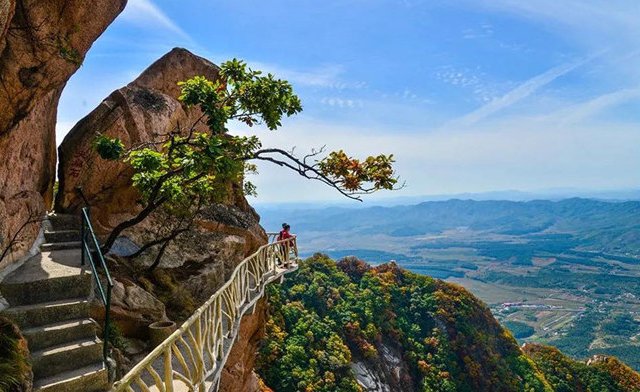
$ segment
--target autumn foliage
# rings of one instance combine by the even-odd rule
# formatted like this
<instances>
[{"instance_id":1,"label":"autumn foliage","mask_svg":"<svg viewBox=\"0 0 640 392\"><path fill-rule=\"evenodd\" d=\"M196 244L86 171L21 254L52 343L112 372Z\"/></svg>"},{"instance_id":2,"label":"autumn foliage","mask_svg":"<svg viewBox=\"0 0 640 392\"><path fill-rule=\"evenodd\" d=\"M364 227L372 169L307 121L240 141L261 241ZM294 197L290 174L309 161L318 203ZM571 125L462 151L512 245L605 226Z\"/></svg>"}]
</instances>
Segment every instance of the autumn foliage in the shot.
<instances>
[{"instance_id":1,"label":"autumn foliage","mask_svg":"<svg viewBox=\"0 0 640 392\"><path fill-rule=\"evenodd\" d=\"M267 326L267 335L260 352L257 370L268 386L278 391L362 391L350 366L354 361L367 363L370 369L381 369L385 350L390 347L399 349L402 363L398 367L409 370L395 379L395 390L410 391L512 391L516 392L571 391L638 391L638 374L613 358L590 365L571 360L555 349L541 346L539 350L522 350L510 333L499 325L486 306L462 287L406 271L394 263L372 267L352 256L337 263L323 255L317 254L301 264L299 271L288 277L283 285L269 287L271 318Z\"/></svg>"}]
</instances>

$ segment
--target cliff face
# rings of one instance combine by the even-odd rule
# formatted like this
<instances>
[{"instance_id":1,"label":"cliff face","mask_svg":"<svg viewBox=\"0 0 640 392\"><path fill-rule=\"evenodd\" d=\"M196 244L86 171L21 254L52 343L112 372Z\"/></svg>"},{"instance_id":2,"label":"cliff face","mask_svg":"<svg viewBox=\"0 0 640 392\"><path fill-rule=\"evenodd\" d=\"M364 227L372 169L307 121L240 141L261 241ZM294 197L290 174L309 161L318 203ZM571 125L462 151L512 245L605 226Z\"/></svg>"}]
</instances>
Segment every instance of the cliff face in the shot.
<instances>
[{"instance_id":1,"label":"cliff face","mask_svg":"<svg viewBox=\"0 0 640 392\"><path fill-rule=\"evenodd\" d=\"M242 318L238 337L232 348L224 368L221 374L220 387L219 392L255 392L260 390L259 380L254 371L257 350L260 343L264 336L266 322L268 318L268 305L266 299L264 298L257 302L253 313L246 315Z\"/></svg>"},{"instance_id":2,"label":"cliff face","mask_svg":"<svg viewBox=\"0 0 640 392\"><path fill-rule=\"evenodd\" d=\"M61 92L67 81L79 67L92 44L124 8L127 0L70 0L66 1L0 0L0 109L0 215L0 249L4 248L24 223L38 216L51 207L56 158L55 145L55 129L57 106ZM1 268L24 255L36 237L41 225L37 222L28 225L21 231L16 245L12 249L11 255L0 264Z\"/></svg>"},{"instance_id":3,"label":"cliff face","mask_svg":"<svg viewBox=\"0 0 640 392\"><path fill-rule=\"evenodd\" d=\"M501 327L485 305L462 287L405 271L393 263L372 267L356 259L349 259L336 263L322 255L316 255L302 264L299 271L289 276L283 285L270 289L271 316L267 324L267 334L261 346L257 370L268 386L278 391L494 391L639 391L640 375L614 358L596 358L585 364L571 360L555 349L542 346L526 346L522 350L509 332Z\"/></svg>"}]
</instances>

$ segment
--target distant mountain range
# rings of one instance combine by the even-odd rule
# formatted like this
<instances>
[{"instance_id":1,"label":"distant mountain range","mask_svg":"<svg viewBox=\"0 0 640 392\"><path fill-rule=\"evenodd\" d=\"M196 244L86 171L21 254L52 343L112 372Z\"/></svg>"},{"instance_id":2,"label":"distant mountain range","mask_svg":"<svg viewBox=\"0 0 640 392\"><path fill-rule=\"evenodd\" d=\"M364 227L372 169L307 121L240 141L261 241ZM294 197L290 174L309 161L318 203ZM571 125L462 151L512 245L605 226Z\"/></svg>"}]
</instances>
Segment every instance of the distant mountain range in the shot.
<instances>
[{"instance_id":1,"label":"distant mountain range","mask_svg":"<svg viewBox=\"0 0 640 392\"><path fill-rule=\"evenodd\" d=\"M556 201L573 198L581 198L605 201L640 201L640 189L593 190L574 188L553 188L535 191L505 190L482 192L473 192L449 194L379 197L372 196L364 198L362 203L346 199L341 199L337 201L314 201L269 203L257 201L251 204L260 210L271 209L314 209L332 207L359 208L368 208L374 206L389 206L412 205L430 201L445 201L453 199L483 201L521 201L544 200Z\"/></svg>"},{"instance_id":2,"label":"distant mountain range","mask_svg":"<svg viewBox=\"0 0 640 392\"><path fill-rule=\"evenodd\" d=\"M291 224L295 232L335 232L344 235L385 235L393 237L405 237L433 235L450 230L463 230L487 234L520 236L527 235L559 233L571 235L583 249L629 255L640 255L640 201L620 201L616 202L579 198L572 198L558 201L542 200L523 201L467 200L428 201L413 205L386 207L351 208L331 207L319 209L276 207L258 209L262 219L261 224L268 229L276 229L285 221Z\"/></svg>"}]
</instances>

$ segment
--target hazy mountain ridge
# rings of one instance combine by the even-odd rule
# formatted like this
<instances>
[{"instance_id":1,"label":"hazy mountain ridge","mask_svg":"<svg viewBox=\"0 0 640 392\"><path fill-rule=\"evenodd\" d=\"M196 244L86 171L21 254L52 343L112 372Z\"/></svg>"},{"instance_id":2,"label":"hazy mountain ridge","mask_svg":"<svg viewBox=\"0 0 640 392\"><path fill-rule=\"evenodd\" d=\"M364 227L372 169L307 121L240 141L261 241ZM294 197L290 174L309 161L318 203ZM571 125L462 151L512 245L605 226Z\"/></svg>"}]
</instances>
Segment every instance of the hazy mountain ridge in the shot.
<instances>
[{"instance_id":1,"label":"hazy mountain ridge","mask_svg":"<svg viewBox=\"0 0 640 392\"><path fill-rule=\"evenodd\" d=\"M333 207L315 210L304 210L268 209L261 211L263 226L277 228L282 221L287 221L293 225L295 231L302 234L309 232L342 232L346 235L383 235L398 237L435 235L447 230L458 229L500 235L514 235L560 233L570 234L576 242L576 246L582 249L636 256L640 256L640 201L610 202L589 199L574 198L558 201L538 200L525 202L509 201L483 201L465 200L431 201L409 206L377 207L354 209Z\"/></svg>"}]
</instances>

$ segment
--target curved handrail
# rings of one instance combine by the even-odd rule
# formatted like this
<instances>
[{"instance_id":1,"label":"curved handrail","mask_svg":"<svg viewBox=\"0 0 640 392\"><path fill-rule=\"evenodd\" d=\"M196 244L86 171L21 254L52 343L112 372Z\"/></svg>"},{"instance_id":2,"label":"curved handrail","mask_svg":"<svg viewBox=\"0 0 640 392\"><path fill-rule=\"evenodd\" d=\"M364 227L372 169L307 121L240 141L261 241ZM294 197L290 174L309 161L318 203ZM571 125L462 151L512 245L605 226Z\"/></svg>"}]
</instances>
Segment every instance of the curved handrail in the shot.
<instances>
[{"instance_id":1,"label":"curved handrail","mask_svg":"<svg viewBox=\"0 0 640 392\"><path fill-rule=\"evenodd\" d=\"M113 391L148 391L153 390L173 392L175 387L181 385L192 391L205 391L208 385L211 390L217 388L220 373L229 353L232 342L235 338L241 317L263 295L266 285L286 273L296 269L297 251L295 237L286 240L274 242L261 246L257 251L238 264L225 284L219 289L172 334L126 374L121 380L115 383Z\"/></svg>"}]
</instances>

